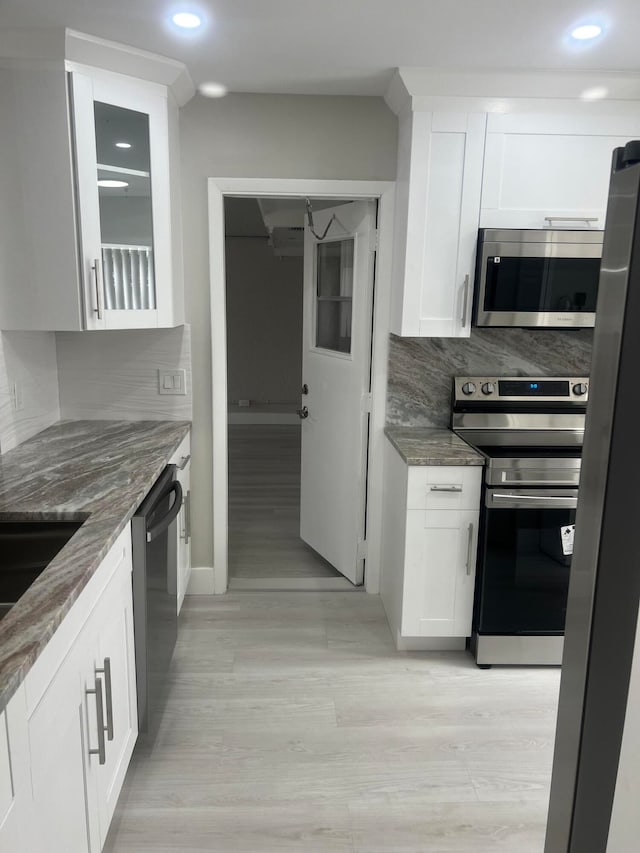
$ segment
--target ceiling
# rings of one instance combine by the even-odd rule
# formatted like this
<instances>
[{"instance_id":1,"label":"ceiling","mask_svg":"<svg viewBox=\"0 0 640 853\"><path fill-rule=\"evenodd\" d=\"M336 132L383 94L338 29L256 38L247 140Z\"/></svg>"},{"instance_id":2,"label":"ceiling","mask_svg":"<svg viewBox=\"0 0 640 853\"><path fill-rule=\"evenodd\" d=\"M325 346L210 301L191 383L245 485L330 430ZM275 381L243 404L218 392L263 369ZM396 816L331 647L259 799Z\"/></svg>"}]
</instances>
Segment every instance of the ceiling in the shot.
<instances>
[{"instance_id":1,"label":"ceiling","mask_svg":"<svg viewBox=\"0 0 640 853\"><path fill-rule=\"evenodd\" d=\"M360 95L379 95L385 92L393 68L405 66L474 70L545 69L640 72L640 2L634 0L487 0L175 0L0 0L0 27L67 27L184 61L197 85L211 79L225 84L232 92L253 92ZM565 35L573 25L595 17L605 25L605 34L594 43L571 45ZM178 32L168 23L171 12L187 9L201 13L206 23L197 32Z\"/></svg>"}]
</instances>

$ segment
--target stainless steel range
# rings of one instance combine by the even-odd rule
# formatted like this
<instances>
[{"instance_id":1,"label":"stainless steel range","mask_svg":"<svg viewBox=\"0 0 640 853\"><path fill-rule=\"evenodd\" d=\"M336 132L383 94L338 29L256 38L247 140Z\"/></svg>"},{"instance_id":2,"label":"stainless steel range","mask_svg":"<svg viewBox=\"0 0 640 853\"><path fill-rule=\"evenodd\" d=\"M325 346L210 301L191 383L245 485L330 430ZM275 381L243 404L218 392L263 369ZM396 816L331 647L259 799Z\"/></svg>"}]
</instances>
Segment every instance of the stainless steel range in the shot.
<instances>
[{"instance_id":1,"label":"stainless steel range","mask_svg":"<svg viewBox=\"0 0 640 853\"><path fill-rule=\"evenodd\" d=\"M585 377L461 377L454 379L452 429L487 458L482 500L472 644L477 664L484 667L494 664L561 664L563 638L589 380Z\"/></svg>"}]
</instances>

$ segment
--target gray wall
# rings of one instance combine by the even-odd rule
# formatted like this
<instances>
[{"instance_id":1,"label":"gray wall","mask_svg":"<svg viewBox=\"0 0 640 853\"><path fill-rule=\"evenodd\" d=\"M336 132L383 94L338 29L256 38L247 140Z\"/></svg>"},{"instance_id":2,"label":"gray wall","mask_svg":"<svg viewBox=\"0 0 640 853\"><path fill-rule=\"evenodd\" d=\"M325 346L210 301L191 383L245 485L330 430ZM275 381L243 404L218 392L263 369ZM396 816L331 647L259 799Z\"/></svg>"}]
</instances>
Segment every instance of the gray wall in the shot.
<instances>
[{"instance_id":1,"label":"gray wall","mask_svg":"<svg viewBox=\"0 0 640 853\"><path fill-rule=\"evenodd\" d=\"M449 427L450 418L452 378L459 375L559 375L589 375L593 334L591 330L571 331L555 331L504 329L474 329L469 338L401 338L390 335L389 376L387 395L387 422L394 425L430 427Z\"/></svg>"},{"instance_id":2,"label":"gray wall","mask_svg":"<svg viewBox=\"0 0 640 853\"><path fill-rule=\"evenodd\" d=\"M211 343L208 255L207 178L212 177L246 177L395 180L397 123L395 117L380 98L247 95L230 95L218 101L197 96L180 111L183 221L187 317L192 327L193 395L193 453L197 462L192 473L193 507L193 562L195 566L213 566L211 466L212 462L212 420Z\"/></svg>"},{"instance_id":3,"label":"gray wall","mask_svg":"<svg viewBox=\"0 0 640 853\"><path fill-rule=\"evenodd\" d=\"M254 403L270 404L272 412L288 411L282 403L299 403L301 382L302 336L302 301L303 257L276 257L265 238L226 237L226 241L228 396L230 407L239 399L248 399Z\"/></svg>"}]
</instances>

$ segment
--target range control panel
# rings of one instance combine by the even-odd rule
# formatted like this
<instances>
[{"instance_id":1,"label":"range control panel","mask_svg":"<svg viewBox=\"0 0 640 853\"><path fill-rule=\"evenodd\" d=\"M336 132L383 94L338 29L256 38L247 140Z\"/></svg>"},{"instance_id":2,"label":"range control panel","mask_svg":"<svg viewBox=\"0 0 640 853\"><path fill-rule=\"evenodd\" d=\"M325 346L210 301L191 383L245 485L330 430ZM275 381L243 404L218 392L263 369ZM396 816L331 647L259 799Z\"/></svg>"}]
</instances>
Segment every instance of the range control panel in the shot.
<instances>
[{"instance_id":1,"label":"range control panel","mask_svg":"<svg viewBox=\"0 0 640 853\"><path fill-rule=\"evenodd\" d=\"M454 403L469 401L480 402L518 402L529 403L535 400L546 402L578 402L584 405L588 401L589 377L488 377L455 377L454 382Z\"/></svg>"}]
</instances>

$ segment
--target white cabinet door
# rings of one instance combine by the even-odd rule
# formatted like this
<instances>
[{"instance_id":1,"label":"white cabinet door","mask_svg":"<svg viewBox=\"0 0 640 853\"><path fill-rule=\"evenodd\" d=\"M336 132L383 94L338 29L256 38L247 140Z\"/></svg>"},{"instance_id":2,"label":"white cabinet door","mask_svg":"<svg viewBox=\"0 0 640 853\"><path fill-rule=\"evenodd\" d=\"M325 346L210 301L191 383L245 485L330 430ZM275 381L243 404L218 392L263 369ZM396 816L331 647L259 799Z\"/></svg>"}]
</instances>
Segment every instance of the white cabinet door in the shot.
<instances>
[{"instance_id":1,"label":"white cabinet door","mask_svg":"<svg viewBox=\"0 0 640 853\"><path fill-rule=\"evenodd\" d=\"M190 435L187 435L171 458L169 463L177 465L177 478L182 486L183 496L183 502L177 521L176 547L177 551L177 585L178 613L180 612L188 586L191 572L191 500L190 479L191 457L191 442Z\"/></svg>"},{"instance_id":2,"label":"white cabinet door","mask_svg":"<svg viewBox=\"0 0 640 853\"><path fill-rule=\"evenodd\" d=\"M21 850L38 852L33 835L31 779L29 768L29 748L25 693L23 684L12 697L4 711L0 715L0 853L13 853Z\"/></svg>"},{"instance_id":3,"label":"white cabinet door","mask_svg":"<svg viewBox=\"0 0 640 853\"><path fill-rule=\"evenodd\" d=\"M536 114L493 115L488 118L480 220L481 227L500 228L587 227L604 228L613 148L622 146L640 134L640 120L635 118L606 116L567 116Z\"/></svg>"},{"instance_id":4,"label":"white cabinet door","mask_svg":"<svg viewBox=\"0 0 640 853\"><path fill-rule=\"evenodd\" d=\"M104 690L104 716L106 728L105 764L97 767L98 796L101 840L104 843L135 743L138 729L137 713L130 554L123 555L129 558L126 564L120 566L106 590L92 618L92 629L95 633L94 672L102 678Z\"/></svg>"},{"instance_id":5,"label":"white cabinet door","mask_svg":"<svg viewBox=\"0 0 640 853\"><path fill-rule=\"evenodd\" d=\"M391 331L399 335L420 336L465 337L470 335L471 291L479 217L486 118L485 114L429 113L414 112L401 118L399 133L397 204L394 262L394 296Z\"/></svg>"},{"instance_id":6,"label":"white cabinet door","mask_svg":"<svg viewBox=\"0 0 640 853\"><path fill-rule=\"evenodd\" d=\"M50 850L54 839L56 848L67 853L95 853L100 849L96 834L90 828L90 817L94 807L92 794L85 785L84 750L96 747L97 734L94 716L90 718L92 724L87 729L87 717L85 713L85 697L82 692L80 671L86 668L83 658L83 649L75 645L60 666L28 721L35 841L35 850L39 853Z\"/></svg>"},{"instance_id":7,"label":"white cabinet door","mask_svg":"<svg viewBox=\"0 0 640 853\"><path fill-rule=\"evenodd\" d=\"M81 240L82 271L87 328L138 328L171 325L173 321L172 282L172 250L168 107L167 92L163 87L96 70L71 66L77 186Z\"/></svg>"},{"instance_id":8,"label":"white cabinet door","mask_svg":"<svg viewBox=\"0 0 640 853\"><path fill-rule=\"evenodd\" d=\"M408 510L407 518L401 634L408 637L470 637L471 629L477 544L478 512L473 510Z\"/></svg>"}]
</instances>

